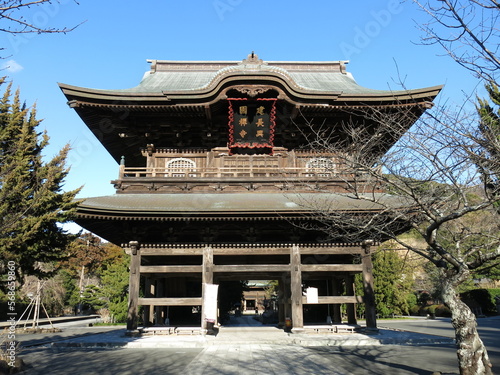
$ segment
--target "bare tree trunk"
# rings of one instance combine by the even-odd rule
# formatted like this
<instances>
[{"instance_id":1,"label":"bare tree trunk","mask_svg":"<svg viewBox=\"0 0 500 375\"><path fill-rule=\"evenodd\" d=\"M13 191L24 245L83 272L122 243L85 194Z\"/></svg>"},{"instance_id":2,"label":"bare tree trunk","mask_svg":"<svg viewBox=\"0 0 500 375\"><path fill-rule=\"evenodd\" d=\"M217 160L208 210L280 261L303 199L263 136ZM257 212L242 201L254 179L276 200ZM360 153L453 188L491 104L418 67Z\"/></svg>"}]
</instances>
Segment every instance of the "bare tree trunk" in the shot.
<instances>
[{"instance_id":1,"label":"bare tree trunk","mask_svg":"<svg viewBox=\"0 0 500 375\"><path fill-rule=\"evenodd\" d=\"M442 270L441 296L447 307L451 310L452 316L451 323L455 330L455 335L460 374L463 375L492 375L491 365L486 348L479 336L477 329L477 323L476 318L469 307L461 300L456 290L457 280L462 278L467 271L457 272L449 270ZM456 275L449 275L452 271Z\"/></svg>"}]
</instances>

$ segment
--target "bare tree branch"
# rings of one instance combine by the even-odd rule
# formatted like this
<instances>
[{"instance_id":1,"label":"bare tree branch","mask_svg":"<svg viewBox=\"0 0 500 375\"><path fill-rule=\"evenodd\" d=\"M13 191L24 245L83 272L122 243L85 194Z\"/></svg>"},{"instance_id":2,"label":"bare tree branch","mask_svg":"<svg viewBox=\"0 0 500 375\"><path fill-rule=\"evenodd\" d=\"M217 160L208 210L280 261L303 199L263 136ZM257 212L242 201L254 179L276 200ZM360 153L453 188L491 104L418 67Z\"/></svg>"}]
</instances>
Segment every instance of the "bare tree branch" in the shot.
<instances>
[{"instance_id":1,"label":"bare tree branch","mask_svg":"<svg viewBox=\"0 0 500 375\"><path fill-rule=\"evenodd\" d=\"M478 116L440 106L425 113L409 131L405 132L416 116L412 106L399 106L397 112L373 106L356 110L356 122L343 124L341 132L347 136L341 139L324 124L317 126L310 120L309 145L319 154L334 157L338 166L336 178L342 181L343 193L332 194L330 201L310 195L299 200L300 205L309 207L317 226L308 229L323 230L332 238L338 236L354 242L370 238L378 242L389 240L435 264L440 275L442 298L452 311L457 331L473 314L459 299L456 287L472 276L475 270L487 267L500 257L500 225L496 206L500 201L500 194L487 189L484 183L492 173L500 175L497 160L484 151L484 146L497 147L500 142L490 142L478 129ZM401 136L400 140L385 154L374 154L374 150L383 150L388 134ZM419 241L407 241L401 235L411 229ZM484 353L479 366L490 368L487 353L483 346ZM468 338L457 333L459 345L467 346ZM368 134L359 115L374 127ZM346 198L351 201L347 209L345 202ZM466 358L465 352L458 357Z\"/></svg>"},{"instance_id":2,"label":"bare tree branch","mask_svg":"<svg viewBox=\"0 0 500 375\"><path fill-rule=\"evenodd\" d=\"M500 13L500 7L498 1L492 0L483 1L477 0L472 1L464 0L412 0L430 17L430 22L418 26L424 34L421 39L423 44L439 44L445 52L459 64L473 73L478 77L490 82L498 83L498 72L500 68L500 60L498 56L500 41L499 19Z\"/></svg>"},{"instance_id":3,"label":"bare tree branch","mask_svg":"<svg viewBox=\"0 0 500 375\"><path fill-rule=\"evenodd\" d=\"M28 10L34 7L41 7L55 3L60 4L59 0L37 0L33 1L15 0L5 0L0 2L0 32L2 32L14 35L19 34L27 34L31 33L42 34L65 33L71 32L83 23L83 22L71 27L54 28L36 25L36 22L31 21L24 15ZM75 4L79 4L76 0L72 0ZM6 48L1 47L0 50L4 50Z\"/></svg>"}]
</instances>

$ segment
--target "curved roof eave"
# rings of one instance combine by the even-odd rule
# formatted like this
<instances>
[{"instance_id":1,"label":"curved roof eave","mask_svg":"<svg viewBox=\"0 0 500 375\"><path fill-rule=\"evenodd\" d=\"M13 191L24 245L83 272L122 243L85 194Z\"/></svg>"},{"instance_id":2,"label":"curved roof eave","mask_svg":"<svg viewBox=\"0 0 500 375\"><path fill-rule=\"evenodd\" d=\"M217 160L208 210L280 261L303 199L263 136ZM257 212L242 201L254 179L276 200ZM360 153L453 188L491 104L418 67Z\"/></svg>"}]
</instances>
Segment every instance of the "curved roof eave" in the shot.
<instances>
[{"instance_id":1,"label":"curved roof eave","mask_svg":"<svg viewBox=\"0 0 500 375\"><path fill-rule=\"evenodd\" d=\"M238 84L252 84L246 81L274 83L284 87L288 93L294 96L308 98L326 97L333 98L340 96L342 91L334 91L314 90L302 88L289 80L284 79L279 73L271 72L267 74L263 74L263 72L250 72L243 74L240 72L229 72L213 80L204 87L196 89L181 90L144 91L131 89L117 90L109 90L93 89L75 86L59 83L59 86L66 96L85 99L94 99L108 101L110 100L115 101L119 100L132 101L170 101L174 99L179 100L196 98L200 99L209 98L216 95L225 87L231 86L231 83Z\"/></svg>"},{"instance_id":2,"label":"curved roof eave","mask_svg":"<svg viewBox=\"0 0 500 375\"><path fill-rule=\"evenodd\" d=\"M333 211L368 212L380 211L384 205L391 205L395 207L401 207L405 205L398 197L385 194L379 194L380 203L356 199L346 194L305 193L299 194L262 193L255 194L238 193L230 193L226 194L118 194L107 196L88 198L78 206L77 215L81 217L126 218L139 218L144 217L167 218L201 216L230 216L253 215L265 216L288 215L302 215L317 211L315 204L324 207L332 207Z\"/></svg>"},{"instance_id":3,"label":"curved roof eave","mask_svg":"<svg viewBox=\"0 0 500 375\"><path fill-rule=\"evenodd\" d=\"M292 84L277 73L262 74L262 72L256 72L244 74L240 72L229 72L219 79L215 80L208 86L202 89L194 90L184 90L153 92L132 91L131 89L123 90L103 90L86 88L59 83L59 86L69 101L113 102L113 105L121 104L125 105L130 104L160 102L167 104L171 101L193 100L206 101L217 96L224 87L230 87L232 83L237 84L256 84L263 83L281 85L290 97L294 97L300 100L315 100L342 101L393 102L413 100L418 101L432 100L444 86L442 85L418 89L393 91L383 90L369 90L359 93L340 91L329 91L305 89L296 84Z\"/></svg>"}]
</instances>

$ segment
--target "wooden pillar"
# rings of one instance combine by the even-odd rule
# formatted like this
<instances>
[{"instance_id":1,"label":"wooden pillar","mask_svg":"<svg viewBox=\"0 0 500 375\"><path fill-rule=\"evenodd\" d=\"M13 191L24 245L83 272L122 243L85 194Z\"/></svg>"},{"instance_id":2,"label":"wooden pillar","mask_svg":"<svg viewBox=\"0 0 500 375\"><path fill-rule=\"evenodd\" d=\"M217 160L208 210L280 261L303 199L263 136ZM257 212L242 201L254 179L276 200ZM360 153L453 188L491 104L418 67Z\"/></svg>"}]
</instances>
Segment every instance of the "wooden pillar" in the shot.
<instances>
[{"instance_id":1,"label":"wooden pillar","mask_svg":"<svg viewBox=\"0 0 500 375\"><path fill-rule=\"evenodd\" d=\"M373 270L373 266L371 256L371 247L374 241L364 241L362 247L363 247L362 258L362 269L363 281L364 297L365 309L366 325L367 329L372 330L377 330L375 301L374 290Z\"/></svg>"},{"instance_id":2,"label":"wooden pillar","mask_svg":"<svg viewBox=\"0 0 500 375\"><path fill-rule=\"evenodd\" d=\"M155 297L156 295L156 283L154 279L152 278L150 278L150 284L151 282L150 289L150 293L151 297ZM155 307L154 305L150 307L148 319L151 324L155 323L154 322L154 315Z\"/></svg>"},{"instance_id":3,"label":"wooden pillar","mask_svg":"<svg viewBox=\"0 0 500 375\"><path fill-rule=\"evenodd\" d=\"M206 319L206 315L204 303L205 295L205 291L204 284L213 284L213 248L207 245L204 249L203 254L202 277L202 309L201 320L202 318L201 325L202 333L204 334L208 333L209 325Z\"/></svg>"},{"instance_id":4,"label":"wooden pillar","mask_svg":"<svg viewBox=\"0 0 500 375\"><path fill-rule=\"evenodd\" d=\"M333 312L332 321L334 324L338 324L342 323L341 309L341 305L339 304L333 304ZM340 280L336 278L332 278L332 295L335 296L340 296L341 294L341 289Z\"/></svg>"},{"instance_id":5,"label":"wooden pillar","mask_svg":"<svg viewBox=\"0 0 500 375\"><path fill-rule=\"evenodd\" d=\"M143 313L143 317L144 325L146 326L150 326L153 322L153 316L154 306L149 305L145 305L144 308ZM145 278L144 292L144 296L148 298L150 298L154 296L154 289L153 291L154 286L150 275Z\"/></svg>"},{"instance_id":6,"label":"wooden pillar","mask_svg":"<svg viewBox=\"0 0 500 375\"><path fill-rule=\"evenodd\" d=\"M291 306L291 291L290 274L287 274L283 275L281 280L283 287L283 302L284 328L286 325L286 318L289 318L291 320L292 315Z\"/></svg>"},{"instance_id":7,"label":"wooden pillar","mask_svg":"<svg viewBox=\"0 0 500 375\"><path fill-rule=\"evenodd\" d=\"M301 264L300 249L298 245L293 245L291 252L291 299L292 327L293 325L292 332L295 333L300 333L304 331L303 322L302 283Z\"/></svg>"},{"instance_id":8,"label":"wooden pillar","mask_svg":"<svg viewBox=\"0 0 500 375\"><path fill-rule=\"evenodd\" d=\"M348 324L357 324L356 313L356 304L352 303L348 303L347 305L346 303L346 309L348 321ZM354 284L354 279L353 275L347 275L345 279L346 291L346 295L349 296L353 296L355 295Z\"/></svg>"},{"instance_id":9,"label":"wooden pillar","mask_svg":"<svg viewBox=\"0 0 500 375\"><path fill-rule=\"evenodd\" d=\"M168 316L164 317L163 312L165 308L164 306L155 306L155 316L154 323L158 325L166 324L165 320ZM164 282L165 284L165 278L156 279L155 296L157 298L165 297L164 293L165 287Z\"/></svg>"},{"instance_id":10,"label":"wooden pillar","mask_svg":"<svg viewBox=\"0 0 500 375\"><path fill-rule=\"evenodd\" d=\"M136 330L138 325L138 300L139 296L140 276L140 271L141 257L140 253L139 244L137 241L131 241L129 244L131 251L130 272L129 277L129 298L128 305L127 326L127 330Z\"/></svg>"},{"instance_id":11,"label":"wooden pillar","mask_svg":"<svg viewBox=\"0 0 500 375\"><path fill-rule=\"evenodd\" d=\"M278 302L277 300L278 306L278 327L283 328L281 327L285 327L286 309L285 305L286 306L288 301L288 297L286 293L284 276L281 280L278 280Z\"/></svg>"}]
</instances>

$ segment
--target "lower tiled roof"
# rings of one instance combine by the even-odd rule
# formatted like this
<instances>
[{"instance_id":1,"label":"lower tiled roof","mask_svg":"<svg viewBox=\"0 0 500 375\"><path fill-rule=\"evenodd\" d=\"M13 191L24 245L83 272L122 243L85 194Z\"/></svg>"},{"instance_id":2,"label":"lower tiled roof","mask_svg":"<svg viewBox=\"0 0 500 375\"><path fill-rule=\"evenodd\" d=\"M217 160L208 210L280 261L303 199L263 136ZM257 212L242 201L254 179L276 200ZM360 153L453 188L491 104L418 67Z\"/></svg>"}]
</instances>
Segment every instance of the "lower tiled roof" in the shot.
<instances>
[{"instance_id":1,"label":"lower tiled roof","mask_svg":"<svg viewBox=\"0 0 500 375\"><path fill-rule=\"evenodd\" d=\"M349 211L356 212L379 211L388 206L393 207L403 207L403 200L399 197L380 193L368 194L362 199L358 199L349 194L331 193L269 193L250 192L246 193L214 193L200 194L196 193L180 194L117 194L109 196L94 197L85 199L78 207L78 216L100 216L155 217L198 216L215 215L232 216L253 215L274 216L278 214L303 214L318 211Z\"/></svg>"}]
</instances>

